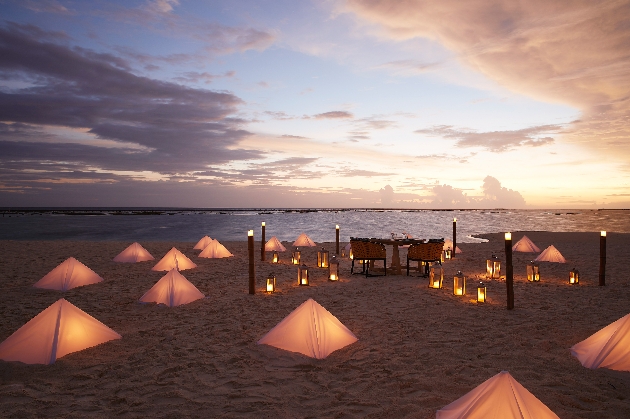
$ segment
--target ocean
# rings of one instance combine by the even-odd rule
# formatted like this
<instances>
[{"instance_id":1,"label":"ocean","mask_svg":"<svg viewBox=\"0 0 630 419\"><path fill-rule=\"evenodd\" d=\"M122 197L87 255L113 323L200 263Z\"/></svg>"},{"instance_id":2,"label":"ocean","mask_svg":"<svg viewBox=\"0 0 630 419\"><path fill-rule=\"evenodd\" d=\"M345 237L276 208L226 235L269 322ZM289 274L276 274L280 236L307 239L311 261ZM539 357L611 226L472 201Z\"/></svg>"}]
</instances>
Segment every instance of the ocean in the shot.
<instances>
[{"instance_id":1,"label":"ocean","mask_svg":"<svg viewBox=\"0 0 630 419\"><path fill-rule=\"evenodd\" d=\"M398 234L407 233L417 238L452 238L452 221L456 217L458 242L477 242L476 234L512 231L589 231L630 232L630 212L622 210L380 210L373 209L305 210L254 210L232 209L228 210L172 209L70 209L32 210L0 210L0 240L74 240L97 241L196 241L205 235L224 241L246 241L248 230L253 229L256 237L260 237L261 222L266 222L266 238L276 236L282 241L293 241L304 231L316 242L331 242L335 240L335 225L339 225L341 241L348 241L350 237L391 237L392 233Z\"/></svg>"}]
</instances>

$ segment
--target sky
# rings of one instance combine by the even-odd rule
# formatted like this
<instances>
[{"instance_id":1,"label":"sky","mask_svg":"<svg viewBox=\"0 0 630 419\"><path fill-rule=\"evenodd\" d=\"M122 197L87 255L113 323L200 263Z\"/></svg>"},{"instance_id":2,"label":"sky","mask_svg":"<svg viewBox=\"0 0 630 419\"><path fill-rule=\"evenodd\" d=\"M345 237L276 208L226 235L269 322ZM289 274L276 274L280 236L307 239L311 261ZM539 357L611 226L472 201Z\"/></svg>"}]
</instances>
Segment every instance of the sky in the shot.
<instances>
[{"instance_id":1,"label":"sky","mask_svg":"<svg viewBox=\"0 0 630 419\"><path fill-rule=\"evenodd\" d=\"M159 0L91 1L81 0L0 0L0 207L77 207L342 208L630 208L630 1L515 0L319 0Z\"/></svg>"}]
</instances>

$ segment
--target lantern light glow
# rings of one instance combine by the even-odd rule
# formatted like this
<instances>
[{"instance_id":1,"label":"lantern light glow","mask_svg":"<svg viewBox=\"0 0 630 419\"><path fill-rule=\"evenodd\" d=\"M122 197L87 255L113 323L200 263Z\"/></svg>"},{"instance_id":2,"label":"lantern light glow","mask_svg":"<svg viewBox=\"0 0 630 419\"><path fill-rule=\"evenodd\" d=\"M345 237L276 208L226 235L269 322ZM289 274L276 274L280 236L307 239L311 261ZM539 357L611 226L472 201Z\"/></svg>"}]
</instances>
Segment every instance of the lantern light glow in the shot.
<instances>
[{"instance_id":1,"label":"lantern light glow","mask_svg":"<svg viewBox=\"0 0 630 419\"><path fill-rule=\"evenodd\" d=\"M253 230L249 230L248 233L248 237L251 236L255 235L254 234Z\"/></svg>"},{"instance_id":2,"label":"lantern light glow","mask_svg":"<svg viewBox=\"0 0 630 419\"><path fill-rule=\"evenodd\" d=\"M275 292L276 288L276 278L274 274L272 273L267 277L266 286L266 290L268 293L272 293Z\"/></svg>"},{"instance_id":3,"label":"lantern light glow","mask_svg":"<svg viewBox=\"0 0 630 419\"><path fill-rule=\"evenodd\" d=\"M607 234L606 231L601 231L600 233L602 237L606 237Z\"/></svg>"},{"instance_id":4,"label":"lantern light glow","mask_svg":"<svg viewBox=\"0 0 630 419\"><path fill-rule=\"evenodd\" d=\"M461 271L458 271L456 275L454 277L454 287L453 291L454 295L461 296L465 295L466 293L466 278Z\"/></svg>"},{"instance_id":5,"label":"lantern light glow","mask_svg":"<svg viewBox=\"0 0 630 419\"><path fill-rule=\"evenodd\" d=\"M505 240L512 240L511 233L512 232L506 232L505 235Z\"/></svg>"}]
</instances>

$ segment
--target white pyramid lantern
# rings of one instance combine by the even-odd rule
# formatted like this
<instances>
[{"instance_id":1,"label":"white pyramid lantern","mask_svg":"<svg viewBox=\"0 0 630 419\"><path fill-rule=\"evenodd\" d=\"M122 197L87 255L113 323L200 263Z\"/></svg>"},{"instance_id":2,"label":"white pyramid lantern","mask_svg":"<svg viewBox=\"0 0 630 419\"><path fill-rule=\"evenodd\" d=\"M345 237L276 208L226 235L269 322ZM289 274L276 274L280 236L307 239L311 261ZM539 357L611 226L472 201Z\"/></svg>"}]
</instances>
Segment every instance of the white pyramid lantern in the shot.
<instances>
[{"instance_id":1,"label":"white pyramid lantern","mask_svg":"<svg viewBox=\"0 0 630 419\"><path fill-rule=\"evenodd\" d=\"M172 269L176 269L180 271L197 267L198 266L194 263L177 249L174 247L150 270L157 271L169 271Z\"/></svg>"},{"instance_id":2,"label":"white pyramid lantern","mask_svg":"<svg viewBox=\"0 0 630 419\"><path fill-rule=\"evenodd\" d=\"M20 328L0 344L0 359L7 361L18 361L28 364L53 364L55 360L68 354L86 349L114 339L122 339L120 335L96 319L62 298L44 310Z\"/></svg>"},{"instance_id":3,"label":"white pyramid lantern","mask_svg":"<svg viewBox=\"0 0 630 419\"><path fill-rule=\"evenodd\" d=\"M296 240L293 244L293 246L302 247L314 247L317 245L316 244L309 236L304 233L302 233Z\"/></svg>"},{"instance_id":4,"label":"white pyramid lantern","mask_svg":"<svg viewBox=\"0 0 630 419\"><path fill-rule=\"evenodd\" d=\"M197 242L193 249L196 250L202 250L206 248L210 243L213 239L206 235Z\"/></svg>"},{"instance_id":5,"label":"white pyramid lantern","mask_svg":"<svg viewBox=\"0 0 630 419\"><path fill-rule=\"evenodd\" d=\"M313 358L320 359L325 358L333 352L357 341L356 336L333 315L315 301L309 298L259 340L257 344L265 344L289 351L300 353Z\"/></svg>"},{"instance_id":6,"label":"white pyramid lantern","mask_svg":"<svg viewBox=\"0 0 630 419\"><path fill-rule=\"evenodd\" d=\"M234 255L226 249L218 240L212 240L208 245L199 255L199 257L206 258L221 258L230 257Z\"/></svg>"},{"instance_id":7,"label":"white pyramid lantern","mask_svg":"<svg viewBox=\"0 0 630 419\"><path fill-rule=\"evenodd\" d=\"M124 250L116 256L113 260L114 262L129 263L134 263L152 260L155 258L143 247L138 243L134 242Z\"/></svg>"},{"instance_id":8,"label":"white pyramid lantern","mask_svg":"<svg viewBox=\"0 0 630 419\"><path fill-rule=\"evenodd\" d=\"M540 250L528 237L524 235L521 239L512 246L512 250L515 252L536 253L540 253Z\"/></svg>"},{"instance_id":9,"label":"white pyramid lantern","mask_svg":"<svg viewBox=\"0 0 630 419\"><path fill-rule=\"evenodd\" d=\"M205 297L197 288L174 268L163 277L146 293L139 300L146 303L153 302L166 305L169 307L173 307L189 303L196 300L201 299Z\"/></svg>"},{"instance_id":10,"label":"white pyramid lantern","mask_svg":"<svg viewBox=\"0 0 630 419\"><path fill-rule=\"evenodd\" d=\"M534 261L540 262L545 261L547 262L566 263L565 259L559 251L552 245L551 245L543 251Z\"/></svg>"},{"instance_id":11,"label":"white pyramid lantern","mask_svg":"<svg viewBox=\"0 0 630 419\"><path fill-rule=\"evenodd\" d=\"M559 419L557 415L513 378L507 371L502 371L452 403L437 411L435 419L484 419L488 418L513 419Z\"/></svg>"},{"instance_id":12,"label":"white pyramid lantern","mask_svg":"<svg viewBox=\"0 0 630 419\"><path fill-rule=\"evenodd\" d=\"M66 291L73 288L97 283L103 281L101 277L89 268L71 256L51 271L32 286L39 288Z\"/></svg>"},{"instance_id":13,"label":"white pyramid lantern","mask_svg":"<svg viewBox=\"0 0 630 419\"><path fill-rule=\"evenodd\" d=\"M575 345L571 349L571 354L577 358L584 366L591 369L604 368L620 371L630 371L630 314L629 314L603 328L583 341Z\"/></svg>"},{"instance_id":14,"label":"white pyramid lantern","mask_svg":"<svg viewBox=\"0 0 630 419\"><path fill-rule=\"evenodd\" d=\"M278 252L282 252L286 251L286 249L275 235L265 244L265 251Z\"/></svg>"}]
</instances>

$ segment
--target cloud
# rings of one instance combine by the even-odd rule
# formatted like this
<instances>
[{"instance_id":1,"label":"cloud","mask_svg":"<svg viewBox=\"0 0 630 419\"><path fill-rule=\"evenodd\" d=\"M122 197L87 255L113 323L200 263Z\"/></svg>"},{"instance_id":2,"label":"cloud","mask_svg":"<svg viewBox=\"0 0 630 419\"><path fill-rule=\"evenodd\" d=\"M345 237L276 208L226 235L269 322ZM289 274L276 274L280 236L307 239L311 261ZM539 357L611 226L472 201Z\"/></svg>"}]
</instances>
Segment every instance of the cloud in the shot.
<instances>
[{"instance_id":1,"label":"cloud","mask_svg":"<svg viewBox=\"0 0 630 419\"><path fill-rule=\"evenodd\" d=\"M380 189L379 194L380 192L380 201L381 205L386 206L386 207L392 205L394 198L395 193L393 189L390 185L386 185L385 187Z\"/></svg>"},{"instance_id":2,"label":"cloud","mask_svg":"<svg viewBox=\"0 0 630 419\"><path fill-rule=\"evenodd\" d=\"M432 189L432 197L431 206L435 208L502 208L517 209L526 207L526 201L519 192L501 186L501 183L495 178L491 176L487 176L483 181L482 190L484 195L481 197L469 196L464 193L462 189L456 188L450 185L435 185Z\"/></svg>"},{"instance_id":3,"label":"cloud","mask_svg":"<svg viewBox=\"0 0 630 419\"><path fill-rule=\"evenodd\" d=\"M443 125L414 131L415 133L455 140L458 147L481 147L493 152L504 152L514 148L523 146L536 147L547 145L553 143L554 139L548 136L549 133L558 133L562 128L556 125L546 125L517 130L507 131L479 132L459 130L452 127Z\"/></svg>"},{"instance_id":4,"label":"cloud","mask_svg":"<svg viewBox=\"0 0 630 419\"><path fill-rule=\"evenodd\" d=\"M381 69L390 69L399 74L406 75L411 75L423 73L436 70L440 68L443 63L439 62L427 63L420 62L416 60L397 60L395 61L391 61L380 65L374 68Z\"/></svg>"},{"instance_id":5,"label":"cloud","mask_svg":"<svg viewBox=\"0 0 630 419\"><path fill-rule=\"evenodd\" d=\"M368 170L358 169L348 169L342 170L337 172L338 175L345 177L367 177L388 176L395 175L395 173L389 173L372 171Z\"/></svg>"},{"instance_id":6,"label":"cloud","mask_svg":"<svg viewBox=\"0 0 630 419\"><path fill-rule=\"evenodd\" d=\"M354 117L355 116L351 113L346 111L331 111L327 112L314 115L313 116L312 118L317 119L350 119Z\"/></svg>"},{"instance_id":7,"label":"cloud","mask_svg":"<svg viewBox=\"0 0 630 419\"><path fill-rule=\"evenodd\" d=\"M484 201L481 202L486 205L496 203L496 207L511 208L521 208L525 206L526 202L520 193L516 191L502 187L500 182L495 178L491 176L487 176L484 180L482 188L484 195Z\"/></svg>"},{"instance_id":8,"label":"cloud","mask_svg":"<svg viewBox=\"0 0 630 419\"><path fill-rule=\"evenodd\" d=\"M20 3L22 6L32 11L39 13L46 13L66 15L71 15L76 13L68 9L56 0L22 0Z\"/></svg>"},{"instance_id":9,"label":"cloud","mask_svg":"<svg viewBox=\"0 0 630 419\"><path fill-rule=\"evenodd\" d=\"M33 170L41 162L62 162L69 166L98 168L104 170L135 171L149 170L159 173L173 174L205 169L207 165L262 157L261 151L238 149L238 142L251 134L240 128L242 121L232 117L243 102L231 93L189 88L179 85L134 75L120 58L58 43L51 42L31 27L12 24L0 29L0 76L6 80L28 80L28 87L0 92L0 114L4 123L0 130L0 165L21 162L24 170ZM54 142L33 141L32 132L48 132L53 127L66 127L85 132L87 136L82 141ZM98 141L90 142L90 138L107 141L120 147L99 147Z\"/></svg>"},{"instance_id":10,"label":"cloud","mask_svg":"<svg viewBox=\"0 0 630 419\"><path fill-rule=\"evenodd\" d=\"M510 0L446 0L438 2L426 0L345 0L346 10L383 28L387 38L402 40L417 37L435 39L451 50L467 65L513 91L549 101L565 103L578 108L583 112L583 117L576 121L573 130L565 134L565 138L599 149L602 142L624 139L624 144L603 150L608 153L630 152L630 120L626 117L630 111L630 60L628 53L630 38L630 9L626 1L570 2L559 0L535 0L524 2L514 2Z\"/></svg>"},{"instance_id":11,"label":"cloud","mask_svg":"<svg viewBox=\"0 0 630 419\"><path fill-rule=\"evenodd\" d=\"M206 72L186 72L179 76L174 78L175 81L186 83L196 83L203 82L206 84L211 84L214 80L222 78L231 78L236 75L236 71L228 71L222 74L213 74Z\"/></svg>"}]
</instances>

